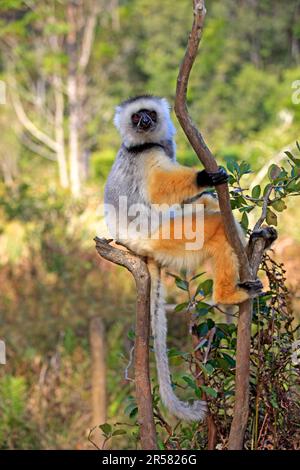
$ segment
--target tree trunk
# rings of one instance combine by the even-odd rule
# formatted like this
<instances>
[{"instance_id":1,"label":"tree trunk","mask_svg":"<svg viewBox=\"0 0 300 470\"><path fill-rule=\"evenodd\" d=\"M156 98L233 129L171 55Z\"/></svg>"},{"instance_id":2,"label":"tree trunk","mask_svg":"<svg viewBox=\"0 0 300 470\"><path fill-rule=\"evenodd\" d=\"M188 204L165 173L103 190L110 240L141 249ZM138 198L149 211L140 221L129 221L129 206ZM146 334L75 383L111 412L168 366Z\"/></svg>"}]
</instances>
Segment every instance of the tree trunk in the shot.
<instances>
[{"instance_id":1,"label":"tree trunk","mask_svg":"<svg viewBox=\"0 0 300 470\"><path fill-rule=\"evenodd\" d=\"M55 136L58 147L56 152L59 174L60 183L63 188L69 188L69 181L67 165L66 157L65 153L64 130L64 99L62 91L62 81L60 76L56 75L54 77L54 83L55 91L54 89L55 99Z\"/></svg>"},{"instance_id":2,"label":"tree trunk","mask_svg":"<svg viewBox=\"0 0 300 470\"><path fill-rule=\"evenodd\" d=\"M76 197L80 196L81 190L80 171L79 156L80 158L79 139L79 124L78 101L77 76L77 63L78 59L77 48L77 27L76 20L77 6L75 0L70 0L67 7L67 17L70 29L67 38L67 47L69 62L69 67L67 85L67 89L69 105L69 155L70 177L71 188L72 194Z\"/></svg>"}]
</instances>

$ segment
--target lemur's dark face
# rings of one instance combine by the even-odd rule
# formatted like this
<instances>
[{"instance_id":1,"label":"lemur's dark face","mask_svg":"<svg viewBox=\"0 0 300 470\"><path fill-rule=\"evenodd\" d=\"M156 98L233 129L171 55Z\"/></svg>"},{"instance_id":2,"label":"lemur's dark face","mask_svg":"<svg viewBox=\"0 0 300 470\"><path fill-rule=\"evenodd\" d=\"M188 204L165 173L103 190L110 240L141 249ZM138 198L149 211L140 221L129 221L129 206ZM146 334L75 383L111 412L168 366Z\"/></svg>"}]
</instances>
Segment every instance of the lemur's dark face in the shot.
<instances>
[{"instance_id":1,"label":"lemur's dark face","mask_svg":"<svg viewBox=\"0 0 300 470\"><path fill-rule=\"evenodd\" d=\"M156 128L157 122L157 115L156 111L152 110L144 109L142 109L137 112L133 114L132 113L131 119L132 125L134 129L138 132L147 132L152 131Z\"/></svg>"}]
</instances>

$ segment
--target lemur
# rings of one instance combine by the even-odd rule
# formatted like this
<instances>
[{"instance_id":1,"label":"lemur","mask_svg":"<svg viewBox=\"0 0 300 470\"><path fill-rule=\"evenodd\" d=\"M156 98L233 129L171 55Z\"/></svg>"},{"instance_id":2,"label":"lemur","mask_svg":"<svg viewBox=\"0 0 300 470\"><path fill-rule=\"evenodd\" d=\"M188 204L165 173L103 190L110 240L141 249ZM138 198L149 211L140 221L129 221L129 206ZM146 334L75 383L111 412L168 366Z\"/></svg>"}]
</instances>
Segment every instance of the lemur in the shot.
<instances>
[{"instance_id":1,"label":"lemur","mask_svg":"<svg viewBox=\"0 0 300 470\"><path fill-rule=\"evenodd\" d=\"M226 171L220 167L217 173L209 173L204 170L200 171L178 164L176 160L174 139L175 129L171 120L168 102L163 98L148 95L144 95L126 100L116 108L114 122L122 137L122 144L107 180L105 188L105 216L108 227L113 237L137 254L147 256L151 280L151 322L161 398L169 411L181 419L189 421L198 421L204 418L206 411L206 401L196 401L191 405L178 399L172 389L166 345L167 324L164 306L164 291L160 273L161 268L196 270L205 258L211 258L214 266L214 283L213 294L214 302L224 304L237 304L260 294L262 285L259 279L239 284L239 268L237 256L227 240L217 200L204 192L205 188L212 187L226 182L228 178ZM144 231L138 236L131 237L127 230L134 218L133 214L120 207L120 199L127 197L128 208L138 206L140 215L147 221L153 215L152 207L156 205L180 206L186 201L196 201L204 206L204 242L201 248L186 250L186 243L194 238L197 209L193 206L191 211L186 214L169 211L169 237L164 237L164 219L155 225L150 234ZM245 239L240 225L235 222L241 239L245 244ZM184 235L178 238L177 229L181 229L184 224ZM114 224L117 216L118 224Z\"/></svg>"}]
</instances>

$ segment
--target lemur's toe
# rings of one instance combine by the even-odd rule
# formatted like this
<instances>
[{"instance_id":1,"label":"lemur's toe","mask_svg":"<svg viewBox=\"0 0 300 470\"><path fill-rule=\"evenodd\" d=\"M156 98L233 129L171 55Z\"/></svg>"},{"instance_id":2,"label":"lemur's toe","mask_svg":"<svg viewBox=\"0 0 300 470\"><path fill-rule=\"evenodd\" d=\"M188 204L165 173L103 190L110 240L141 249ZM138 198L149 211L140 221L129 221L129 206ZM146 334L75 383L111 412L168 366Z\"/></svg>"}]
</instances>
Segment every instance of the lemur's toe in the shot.
<instances>
[{"instance_id":1,"label":"lemur's toe","mask_svg":"<svg viewBox=\"0 0 300 470\"><path fill-rule=\"evenodd\" d=\"M263 286L260 280L258 279L254 280L251 280L243 282L238 284L239 287L245 290L249 293L250 296L254 296L258 295L262 293Z\"/></svg>"}]
</instances>

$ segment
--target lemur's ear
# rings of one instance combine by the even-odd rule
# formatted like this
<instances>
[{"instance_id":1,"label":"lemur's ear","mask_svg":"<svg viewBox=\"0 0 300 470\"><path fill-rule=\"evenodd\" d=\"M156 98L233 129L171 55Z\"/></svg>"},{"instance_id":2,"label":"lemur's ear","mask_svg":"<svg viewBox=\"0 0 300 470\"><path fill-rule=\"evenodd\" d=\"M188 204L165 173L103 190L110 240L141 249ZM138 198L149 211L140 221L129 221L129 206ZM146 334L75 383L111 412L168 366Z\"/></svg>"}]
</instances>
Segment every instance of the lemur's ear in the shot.
<instances>
[{"instance_id":1,"label":"lemur's ear","mask_svg":"<svg viewBox=\"0 0 300 470\"><path fill-rule=\"evenodd\" d=\"M120 131L120 125L121 109L123 109L119 106L117 106L115 110L114 123L114 124L119 131Z\"/></svg>"}]
</instances>

